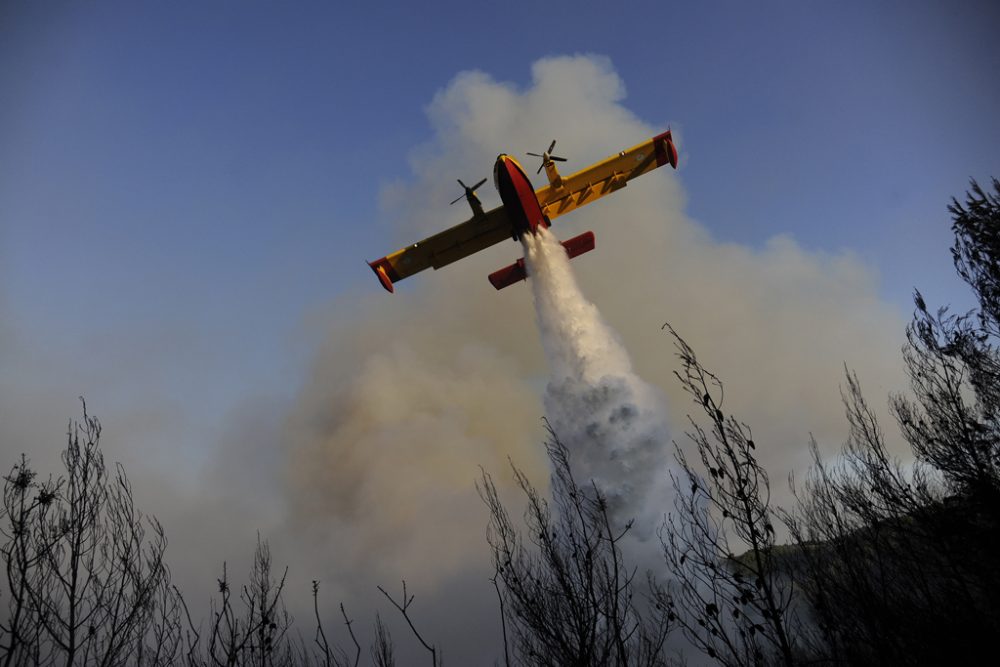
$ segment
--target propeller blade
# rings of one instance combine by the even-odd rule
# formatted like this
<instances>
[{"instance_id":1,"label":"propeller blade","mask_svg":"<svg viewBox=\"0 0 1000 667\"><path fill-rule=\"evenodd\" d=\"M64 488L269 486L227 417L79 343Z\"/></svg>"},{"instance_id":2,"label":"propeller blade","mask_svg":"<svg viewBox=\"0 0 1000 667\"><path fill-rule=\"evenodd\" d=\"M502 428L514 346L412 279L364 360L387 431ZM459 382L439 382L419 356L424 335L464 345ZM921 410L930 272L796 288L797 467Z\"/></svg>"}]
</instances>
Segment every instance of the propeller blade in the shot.
<instances>
[{"instance_id":1,"label":"propeller blade","mask_svg":"<svg viewBox=\"0 0 1000 667\"><path fill-rule=\"evenodd\" d=\"M474 191L487 182L487 178L484 178L472 187L467 186L461 179L456 179L460 186L462 186L465 191L465 193L449 203L452 205L464 198L470 198L474 196Z\"/></svg>"},{"instance_id":2,"label":"propeller blade","mask_svg":"<svg viewBox=\"0 0 1000 667\"><path fill-rule=\"evenodd\" d=\"M551 153L556 144L556 140L553 139L547 151L540 155L536 153L528 152L527 155L542 158L542 164L536 172L536 174L541 173L542 169L552 161L561 161L563 162L568 161L564 158L552 156Z\"/></svg>"}]
</instances>

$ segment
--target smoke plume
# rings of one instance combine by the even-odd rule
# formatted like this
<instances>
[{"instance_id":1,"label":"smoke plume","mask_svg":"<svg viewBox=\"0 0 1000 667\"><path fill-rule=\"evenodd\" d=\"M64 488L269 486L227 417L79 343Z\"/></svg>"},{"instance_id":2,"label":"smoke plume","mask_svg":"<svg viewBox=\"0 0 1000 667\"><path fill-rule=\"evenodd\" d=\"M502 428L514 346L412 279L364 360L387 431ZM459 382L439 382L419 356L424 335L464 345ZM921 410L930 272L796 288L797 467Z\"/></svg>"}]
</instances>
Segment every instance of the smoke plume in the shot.
<instances>
[{"instance_id":1,"label":"smoke plume","mask_svg":"<svg viewBox=\"0 0 1000 667\"><path fill-rule=\"evenodd\" d=\"M676 365L670 341L659 329L667 320L696 347L700 358L727 382L727 410L752 420L763 463L777 480L807 463L810 432L829 452L839 446L844 427L838 384L844 361L861 369L875 391L903 386L897 350L903 319L878 297L876 272L852 254L805 250L788 236L762 241L757 248L722 242L685 214L681 181L687 155L682 127L672 123L681 153L681 171L660 169L629 184L627 190L559 219L553 230L562 238L592 228L599 249L573 261L575 278L601 315L581 298L567 299L565 279L535 304L543 341L533 327L529 289L539 290L548 278L536 265L533 281L495 293L485 276L521 255L510 242L402 282L396 295L385 295L369 274L363 293L346 293L318 315L324 341L281 434L288 518L268 536L296 547L291 571L325 581L325 600L347 600L361 619L379 603L374 584L390 585L405 577L415 592L428 636L447 637L454 662L480 664L498 637L485 528L489 518L473 487L483 468L492 474L506 498L520 498L508 471L511 461L540 489L546 489L543 413L570 447L573 461L615 498L617 516L656 529L641 513L670 511L651 480L669 477L649 459L670 463L667 424L683 424L691 404L672 376ZM369 259L455 224L453 177L479 179L500 152L516 153L546 146L555 137L570 150L566 174L662 131L670 118L647 124L624 106L625 86L606 58L575 56L543 59L533 65L531 85L521 88L476 72L464 72L436 95L427 109L433 137L410 153L411 173L383 190L382 211L392 242L372 244ZM479 193L487 209L500 204L497 194L485 186ZM573 415L589 416L581 436ZM649 386L638 380L624 348Z\"/></svg>"},{"instance_id":2,"label":"smoke plume","mask_svg":"<svg viewBox=\"0 0 1000 667\"><path fill-rule=\"evenodd\" d=\"M274 351L295 359L304 346L312 361L296 396L275 402L265 387L222 421L230 423L209 448L193 413L163 389L164 369L178 370L185 384L204 377L210 355L151 355L150 350L195 349L127 332L114 339L114 355L81 347L102 365L67 374L71 360L45 352L46 378L0 326L8 390L0 393L0 431L12 462L22 443L39 441L27 424L55 424L55 443L77 406L64 387L92 387L93 376L129 392L114 408L93 396L93 407L107 425L108 458L124 460L143 504L161 518L171 539L171 568L193 607L206 607L223 559L234 573L245 573L258 532L271 542L275 562L290 565L288 596L305 624L311 616L310 581L322 580L321 607L331 628L343 599L355 619L395 618L374 587L408 579L422 631L446 646L452 664L481 664L502 653L485 530L488 517L473 484L485 468L509 497L520 498L508 471L512 461L542 490L546 485L543 413L563 438L574 441L573 459L615 496L621 517L635 515L640 526L643 506L670 511L648 479L656 443L669 444L665 424L682 424L692 405L671 375L677 364L660 326L667 320L695 346L701 359L727 382L727 409L751 421L762 462L776 481L807 464L810 432L827 452L837 451L845 431L838 385L844 362L859 369L873 397L905 386L897 351L905 320L878 293L877 270L850 252L810 250L786 235L743 246L712 235L717 220L696 221L685 211L684 170L714 173L675 117L639 118L627 102L624 81L606 58L580 55L540 59L523 86L507 83L482 72L461 72L429 101L427 142L408 152L397 181L386 183L381 196L382 235L357 248L360 287L330 285L335 300L309 311L292 350ZM609 327L573 329L597 315L595 309L556 290L537 304L543 345L532 323L531 289L539 289L546 278L536 265L535 284L494 292L485 276L520 256L520 248L505 242L455 264L405 280L393 297L384 293L360 259L372 259L461 221L454 178L474 181L487 173L497 154L536 151L557 137L570 173L664 130L671 123L681 154L680 171L660 169L629 184L626 190L557 220L554 231L564 238L592 228L599 249L574 261L574 275ZM209 463L140 468L138 462L168 460ZM578 435L569 424L582 412L594 428ZM501 203L491 187L478 191L488 209ZM109 367L129 369L129 380L106 374ZM628 349L636 370L656 391L638 381L623 349ZM731 185L720 179L718 197L731 197ZM134 369L147 355L151 359L138 379ZM620 450L631 453L630 463L611 456ZM572 305L572 317L553 316Z\"/></svg>"}]
</instances>

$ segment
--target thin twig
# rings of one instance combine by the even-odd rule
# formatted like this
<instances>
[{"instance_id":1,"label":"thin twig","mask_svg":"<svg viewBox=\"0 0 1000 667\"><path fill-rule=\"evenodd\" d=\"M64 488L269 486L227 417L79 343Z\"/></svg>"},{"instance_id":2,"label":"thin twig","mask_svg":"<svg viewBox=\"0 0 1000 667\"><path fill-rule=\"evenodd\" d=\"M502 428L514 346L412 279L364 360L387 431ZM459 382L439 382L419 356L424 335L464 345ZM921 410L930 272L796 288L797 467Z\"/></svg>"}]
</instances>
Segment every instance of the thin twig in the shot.
<instances>
[{"instance_id":1,"label":"thin twig","mask_svg":"<svg viewBox=\"0 0 1000 667\"><path fill-rule=\"evenodd\" d=\"M402 580L403 592L402 601L402 606L380 586L377 586L378 590L399 610L408 624L414 634L427 651L431 652L432 662L432 667L437 667L436 653L436 649L425 641L416 629L407 612L407 611L415 596L407 596L406 585L405 580Z\"/></svg>"},{"instance_id":2,"label":"thin twig","mask_svg":"<svg viewBox=\"0 0 1000 667\"><path fill-rule=\"evenodd\" d=\"M510 663L506 623L506 615L504 607L504 601L497 580L499 576L499 563L497 563L494 577L491 580L497 593L500 609L503 640L505 655L505 666L510 667Z\"/></svg>"},{"instance_id":3,"label":"thin twig","mask_svg":"<svg viewBox=\"0 0 1000 667\"><path fill-rule=\"evenodd\" d=\"M348 618L345 608L341 601L340 608L351 638L356 647L356 658L354 664L355 667L358 665L360 658L361 648L353 632L352 625L353 621Z\"/></svg>"}]
</instances>

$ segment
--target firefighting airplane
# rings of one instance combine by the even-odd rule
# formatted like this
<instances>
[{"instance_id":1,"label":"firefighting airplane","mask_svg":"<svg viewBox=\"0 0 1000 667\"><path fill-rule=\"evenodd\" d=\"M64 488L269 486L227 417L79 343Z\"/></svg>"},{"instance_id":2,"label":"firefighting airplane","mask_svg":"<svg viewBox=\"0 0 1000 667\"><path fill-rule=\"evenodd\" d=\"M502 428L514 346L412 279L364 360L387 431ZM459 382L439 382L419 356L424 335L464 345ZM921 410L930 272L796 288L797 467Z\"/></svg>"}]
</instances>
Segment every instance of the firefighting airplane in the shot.
<instances>
[{"instance_id":1,"label":"firefighting airplane","mask_svg":"<svg viewBox=\"0 0 1000 667\"><path fill-rule=\"evenodd\" d=\"M487 180L485 179L470 187L459 181L474 215L469 220L382 258L368 263L385 289L394 292L393 283L430 267L437 269L498 243L507 238L518 240L526 233L536 233L539 227L549 228L551 220L621 189L630 180L666 164L676 168L678 156L670 130L564 178L558 173L555 163L566 159L552 155L555 140L543 154L527 153L543 159L537 173L544 168L550 184L535 191L520 164L511 155L499 154L494 166L494 182L503 204L486 212L474 191ZM527 278L524 258L487 276L497 291ZM588 231L561 243L571 259L595 248L594 232Z\"/></svg>"}]
</instances>

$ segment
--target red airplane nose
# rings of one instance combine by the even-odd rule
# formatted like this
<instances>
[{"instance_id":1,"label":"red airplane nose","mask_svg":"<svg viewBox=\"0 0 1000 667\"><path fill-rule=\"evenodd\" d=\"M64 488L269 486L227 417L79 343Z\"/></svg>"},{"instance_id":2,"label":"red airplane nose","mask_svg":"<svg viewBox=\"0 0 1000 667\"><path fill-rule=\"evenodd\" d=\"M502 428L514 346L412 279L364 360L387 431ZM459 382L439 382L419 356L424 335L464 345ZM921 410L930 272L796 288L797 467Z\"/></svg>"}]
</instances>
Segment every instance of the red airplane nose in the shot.
<instances>
[{"instance_id":1,"label":"red airplane nose","mask_svg":"<svg viewBox=\"0 0 1000 667\"><path fill-rule=\"evenodd\" d=\"M534 233L539 225L548 227L549 223L541 209L530 181L517 161L509 155L500 155L497 159L494 170L497 188L505 209L514 226L516 237L529 232Z\"/></svg>"}]
</instances>

